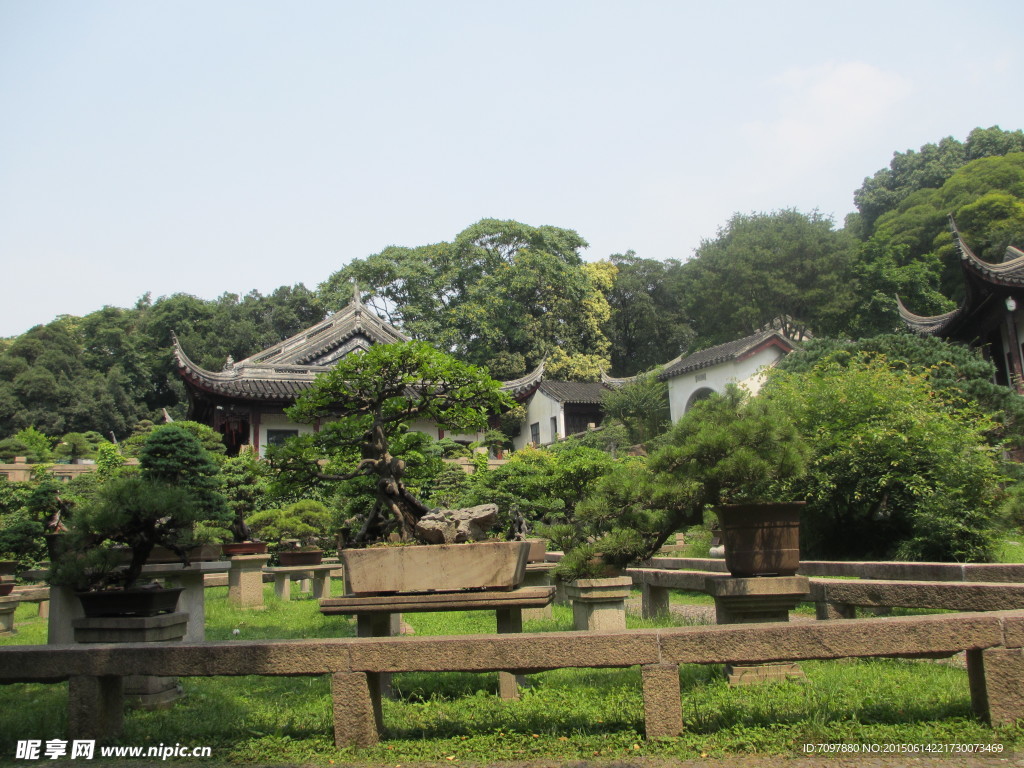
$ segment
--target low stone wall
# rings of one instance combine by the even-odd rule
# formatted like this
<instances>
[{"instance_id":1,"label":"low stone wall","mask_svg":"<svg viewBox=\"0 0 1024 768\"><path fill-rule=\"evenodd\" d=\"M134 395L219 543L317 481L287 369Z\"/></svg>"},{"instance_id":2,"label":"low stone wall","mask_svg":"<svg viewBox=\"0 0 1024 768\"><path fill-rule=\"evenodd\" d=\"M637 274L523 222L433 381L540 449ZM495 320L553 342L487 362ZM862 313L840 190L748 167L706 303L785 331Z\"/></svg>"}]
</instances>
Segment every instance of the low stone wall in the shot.
<instances>
[{"instance_id":1,"label":"low stone wall","mask_svg":"<svg viewBox=\"0 0 1024 768\"><path fill-rule=\"evenodd\" d=\"M812 577L834 577L886 580L939 581L948 582L1013 582L1024 583L1024 564L975 564L879 561L816 561L802 560L798 571L800 575ZM727 571L724 559L657 557L645 562L644 567L672 570L689 570L722 573ZM558 556L562 553L547 553Z\"/></svg>"},{"instance_id":2,"label":"low stone wall","mask_svg":"<svg viewBox=\"0 0 1024 768\"><path fill-rule=\"evenodd\" d=\"M380 702L375 681L379 674L412 671L513 671L521 674L559 668L641 666L647 738L677 735L683 729L678 664L760 663L853 657L935 657L967 651L969 684L973 708L978 714L998 723L1024 719L1024 611L790 624L752 624L605 632L569 632L532 634L182 643L137 643L53 646L0 646L0 683L69 681L69 738L107 739L116 734L122 705L121 680L124 675L199 676L230 675L331 675L336 744L370 746L381 738Z\"/></svg>"},{"instance_id":3,"label":"low stone wall","mask_svg":"<svg viewBox=\"0 0 1024 768\"><path fill-rule=\"evenodd\" d=\"M852 618L855 607L900 607L963 611L1024 610L1024 583L993 582L989 583L974 582L829 579L809 578L810 592L806 601L816 603L818 619ZM639 568L627 570L627 574L643 589L643 616L652 617L666 613L668 604L667 590L672 589L706 592L708 578L721 578L704 571Z\"/></svg>"}]
</instances>

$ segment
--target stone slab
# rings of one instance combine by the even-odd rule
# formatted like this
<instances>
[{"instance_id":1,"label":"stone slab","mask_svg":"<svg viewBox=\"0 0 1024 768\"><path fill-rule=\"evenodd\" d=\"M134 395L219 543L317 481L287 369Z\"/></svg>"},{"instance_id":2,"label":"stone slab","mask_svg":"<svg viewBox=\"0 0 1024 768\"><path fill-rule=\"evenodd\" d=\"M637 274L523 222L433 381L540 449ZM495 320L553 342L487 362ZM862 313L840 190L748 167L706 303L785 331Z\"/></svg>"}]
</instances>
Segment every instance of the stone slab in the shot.
<instances>
[{"instance_id":1,"label":"stone slab","mask_svg":"<svg viewBox=\"0 0 1024 768\"><path fill-rule=\"evenodd\" d=\"M1024 584L965 582L932 582L811 579L811 599L815 602L826 602L860 606L917 607L965 611L995 611L1024 609Z\"/></svg>"},{"instance_id":2,"label":"stone slab","mask_svg":"<svg viewBox=\"0 0 1024 768\"><path fill-rule=\"evenodd\" d=\"M341 556L345 568L348 592L357 594L398 592L451 591L467 589L508 589L519 585L524 577L530 546L527 542L478 542L462 544L372 548L343 550Z\"/></svg>"},{"instance_id":3,"label":"stone slab","mask_svg":"<svg viewBox=\"0 0 1024 768\"><path fill-rule=\"evenodd\" d=\"M408 637L377 640L372 639L351 641L352 668L358 670L403 671L442 671L447 670L532 672L565 667L617 667L660 662L660 656L657 629L625 632L593 633L560 632L516 635L443 637Z\"/></svg>"},{"instance_id":4,"label":"stone slab","mask_svg":"<svg viewBox=\"0 0 1024 768\"><path fill-rule=\"evenodd\" d=\"M629 595L632 587L632 579L628 576L590 579L579 579L565 584L565 593L569 600L576 602L586 602L617 601L626 599Z\"/></svg>"},{"instance_id":5,"label":"stone slab","mask_svg":"<svg viewBox=\"0 0 1024 768\"><path fill-rule=\"evenodd\" d=\"M1000 646L1004 638L999 615L958 616L941 615L879 619L854 619L842 622L740 624L716 626L714 637L707 636L708 629L696 627L660 630L663 660L679 663L760 663L773 661L883 656L912 656L927 653L954 653L970 648Z\"/></svg>"},{"instance_id":6,"label":"stone slab","mask_svg":"<svg viewBox=\"0 0 1024 768\"><path fill-rule=\"evenodd\" d=\"M539 608L550 604L554 598L556 588L551 587L522 587L509 591L490 590L473 592L433 593L390 595L350 595L341 597L325 598L320 601L320 611L326 615L349 615L363 613L398 613L527 608Z\"/></svg>"},{"instance_id":7,"label":"stone slab","mask_svg":"<svg viewBox=\"0 0 1024 768\"><path fill-rule=\"evenodd\" d=\"M808 594L810 590L808 577L800 576L788 576L739 578L723 575L712 575L705 578L704 591L715 597L736 598L740 597L799 596Z\"/></svg>"}]
</instances>

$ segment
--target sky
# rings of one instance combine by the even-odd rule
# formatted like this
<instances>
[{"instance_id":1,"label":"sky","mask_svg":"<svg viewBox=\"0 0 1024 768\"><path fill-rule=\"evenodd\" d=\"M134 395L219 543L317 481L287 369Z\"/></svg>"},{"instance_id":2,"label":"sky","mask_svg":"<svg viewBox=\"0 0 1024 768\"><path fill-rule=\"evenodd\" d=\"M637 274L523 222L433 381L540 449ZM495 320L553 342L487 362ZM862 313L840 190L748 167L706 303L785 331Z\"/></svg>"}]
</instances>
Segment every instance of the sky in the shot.
<instances>
[{"instance_id":1,"label":"sky","mask_svg":"<svg viewBox=\"0 0 1024 768\"><path fill-rule=\"evenodd\" d=\"M864 178L887 166L893 155L951 135L963 141L974 127L1024 128L1024 47L1015 42L1024 24L1024 4L1018 0L813 2L509 0L361 0L0 0L0 337L17 335L60 314L83 315L107 305L130 307L141 297L188 293L206 299L302 283L313 289L345 264L393 245L416 246L448 240L483 217L573 229L589 242L588 261L633 249L642 258L685 260L735 214L792 208L829 214L840 227Z\"/></svg>"}]
</instances>

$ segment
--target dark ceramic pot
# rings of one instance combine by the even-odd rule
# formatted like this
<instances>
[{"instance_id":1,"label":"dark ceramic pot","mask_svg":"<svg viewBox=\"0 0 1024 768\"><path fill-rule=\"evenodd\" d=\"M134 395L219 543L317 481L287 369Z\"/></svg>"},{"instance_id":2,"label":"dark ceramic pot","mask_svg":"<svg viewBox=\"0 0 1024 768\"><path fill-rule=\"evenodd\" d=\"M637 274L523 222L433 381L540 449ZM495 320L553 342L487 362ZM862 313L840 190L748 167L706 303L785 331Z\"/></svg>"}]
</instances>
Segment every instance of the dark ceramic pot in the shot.
<instances>
[{"instance_id":1,"label":"dark ceramic pot","mask_svg":"<svg viewBox=\"0 0 1024 768\"><path fill-rule=\"evenodd\" d=\"M176 610L178 599L184 588L136 588L77 593L86 617L135 616L153 616L165 613L170 613Z\"/></svg>"},{"instance_id":2,"label":"dark ceramic pot","mask_svg":"<svg viewBox=\"0 0 1024 768\"><path fill-rule=\"evenodd\" d=\"M278 553L278 559L279 565L283 567L319 565L322 561L323 553L321 550L305 551L282 551Z\"/></svg>"},{"instance_id":3,"label":"dark ceramic pot","mask_svg":"<svg viewBox=\"0 0 1024 768\"><path fill-rule=\"evenodd\" d=\"M717 509L725 552L726 567L733 576L741 578L760 576L794 576L799 568L799 521L804 502L778 503L722 505Z\"/></svg>"}]
</instances>

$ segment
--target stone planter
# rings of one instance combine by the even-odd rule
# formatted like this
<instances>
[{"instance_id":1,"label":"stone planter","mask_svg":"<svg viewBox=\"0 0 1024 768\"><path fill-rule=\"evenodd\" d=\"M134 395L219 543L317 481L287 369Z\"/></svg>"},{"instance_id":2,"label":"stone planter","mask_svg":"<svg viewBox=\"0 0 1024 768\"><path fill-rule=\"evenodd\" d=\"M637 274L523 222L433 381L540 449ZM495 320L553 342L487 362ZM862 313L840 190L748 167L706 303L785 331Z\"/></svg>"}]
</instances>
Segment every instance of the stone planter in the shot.
<instances>
[{"instance_id":1,"label":"stone planter","mask_svg":"<svg viewBox=\"0 0 1024 768\"><path fill-rule=\"evenodd\" d=\"M548 540L539 538L533 538L524 540L531 545L529 550L528 563L541 563L545 562Z\"/></svg>"},{"instance_id":2,"label":"stone planter","mask_svg":"<svg viewBox=\"0 0 1024 768\"><path fill-rule=\"evenodd\" d=\"M286 550L278 552L277 556L279 565L283 567L300 566L317 565L321 564L323 555L322 550Z\"/></svg>"},{"instance_id":3,"label":"stone planter","mask_svg":"<svg viewBox=\"0 0 1024 768\"><path fill-rule=\"evenodd\" d=\"M266 542L251 542L241 542L225 543L221 545L222 554L227 557L231 557L239 555L251 555L264 554L268 551Z\"/></svg>"},{"instance_id":4,"label":"stone planter","mask_svg":"<svg viewBox=\"0 0 1024 768\"><path fill-rule=\"evenodd\" d=\"M799 518L805 502L723 505L717 509L722 532L725 554L726 566L733 577L744 578L759 576L794 576L799 568Z\"/></svg>"},{"instance_id":5,"label":"stone planter","mask_svg":"<svg viewBox=\"0 0 1024 768\"><path fill-rule=\"evenodd\" d=\"M392 592L452 591L477 588L510 589L520 585L524 578L530 546L528 542L480 542L460 544L386 547L342 550L340 554L344 565L347 591L352 594L376 594Z\"/></svg>"}]
</instances>

